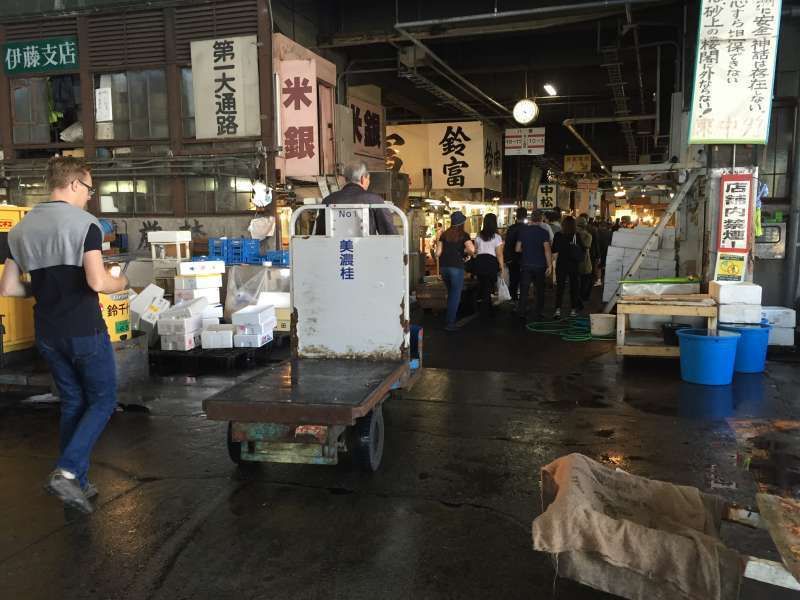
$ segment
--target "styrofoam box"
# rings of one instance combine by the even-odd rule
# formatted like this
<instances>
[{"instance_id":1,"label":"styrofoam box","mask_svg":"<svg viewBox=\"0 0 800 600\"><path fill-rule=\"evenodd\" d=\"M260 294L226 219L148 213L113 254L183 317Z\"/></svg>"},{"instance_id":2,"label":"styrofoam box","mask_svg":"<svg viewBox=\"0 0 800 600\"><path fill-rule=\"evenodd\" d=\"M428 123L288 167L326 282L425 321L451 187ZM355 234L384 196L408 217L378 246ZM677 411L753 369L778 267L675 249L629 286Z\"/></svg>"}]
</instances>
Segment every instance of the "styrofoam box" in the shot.
<instances>
[{"instance_id":1,"label":"styrofoam box","mask_svg":"<svg viewBox=\"0 0 800 600\"><path fill-rule=\"evenodd\" d=\"M276 309L281 308L289 308L291 303L290 297L290 293L286 292L261 292L258 296L257 305L273 305Z\"/></svg>"},{"instance_id":2,"label":"styrofoam box","mask_svg":"<svg viewBox=\"0 0 800 600\"><path fill-rule=\"evenodd\" d=\"M135 328L147 334L148 340L148 345L153 346L157 339L157 322L161 315L170 308L170 302L164 298L157 298L139 318Z\"/></svg>"},{"instance_id":3,"label":"styrofoam box","mask_svg":"<svg viewBox=\"0 0 800 600\"><path fill-rule=\"evenodd\" d=\"M201 298L205 298L209 304L220 304L220 293L219 288L209 288L207 289L193 289L175 290L174 295L176 301L188 301Z\"/></svg>"},{"instance_id":4,"label":"styrofoam box","mask_svg":"<svg viewBox=\"0 0 800 600\"><path fill-rule=\"evenodd\" d=\"M792 309L784 307L762 307L762 318L767 320L772 326L777 327L792 328L796 327L796 312Z\"/></svg>"},{"instance_id":5,"label":"styrofoam box","mask_svg":"<svg viewBox=\"0 0 800 600\"><path fill-rule=\"evenodd\" d=\"M232 323L238 325L259 325L270 320L275 318L275 308L271 305L250 305L232 314Z\"/></svg>"},{"instance_id":6,"label":"styrofoam box","mask_svg":"<svg viewBox=\"0 0 800 600\"><path fill-rule=\"evenodd\" d=\"M209 304L207 298L198 298L198 299L190 301L178 303L170 309L164 313L162 313L162 317L167 318L186 318L196 316L203 316Z\"/></svg>"},{"instance_id":7,"label":"styrofoam box","mask_svg":"<svg viewBox=\"0 0 800 600\"><path fill-rule=\"evenodd\" d=\"M642 249L650 236L650 233L644 233L633 230L621 229L613 233L612 240L612 246L617 247L633 249ZM656 247L655 243L652 247Z\"/></svg>"},{"instance_id":8,"label":"styrofoam box","mask_svg":"<svg viewBox=\"0 0 800 600\"><path fill-rule=\"evenodd\" d=\"M220 323L220 319L215 317L211 318L202 318L202 329L205 330L212 326L219 325Z\"/></svg>"},{"instance_id":9,"label":"styrofoam box","mask_svg":"<svg viewBox=\"0 0 800 600\"><path fill-rule=\"evenodd\" d=\"M212 304L206 306L202 313L202 318L215 318L222 319L224 310L222 304Z\"/></svg>"},{"instance_id":10,"label":"styrofoam box","mask_svg":"<svg viewBox=\"0 0 800 600\"><path fill-rule=\"evenodd\" d=\"M237 334L248 335L261 335L271 333L277 325L277 318L273 318L260 324L236 325L237 330Z\"/></svg>"},{"instance_id":11,"label":"styrofoam box","mask_svg":"<svg viewBox=\"0 0 800 600\"><path fill-rule=\"evenodd\" d=\"M147 239L149 243L163 243L161 244L191 242L192 238L191 231L182 230L180 231L151 231L147 233Z\"/></svg>"},{"instance_id":12,"label":"styrofoam box","mask_svg":"<svg viewBox=\"0 0 800 600\"><path fill-rule=\"evenodd\" d=\"M795 346L795 328L773 327L770 331L768 344L772 346Z\"/></svg>"},{"instance_id":13,"label":"styrofoam box","mask_svg":"<svg viewBox=\"0 0 800 600\"><path fill-rule=\"evenodd\" d=\"M187 335L202 330L202 318L198 316L179 319L163 318L158 319L158 331L159 335Z\"/></svg>"},{"instance_id":14,"label":"styrofoam box","mask_svg":"<svg viewBox=\"0 0 800 600\"><path fill-rule=\"evenodd\" d=\"M178 275L184 275L225 274L225 261L198 261L196 262L181 262L178 266Z\"/></svg>"},{"instance_id":15,"label":"styrofoam box","mask_svg":"<svg viewBox=\"0 0 800 600\"><path fill-rule=\"evenodd\" d=\"M199 331L194 333L185 335L167 335L161 336L161 350L178 351L186 351L191 350L199 346L201 342L201 335Z\"/></svg>"},{"instance_id":16,"label":"styrofoam box","mask_svg":"<svg viewBox=\"0 0 800 600\"><path fill-rule=\"evenodd\" d=\"M156 299L163 298L165 290L153 284L148 284L130 303L130 312L135 314L134 321L138 321L138 319Z\"/></svg>"},{"instance_id":17,"label":"styrofoam box","mask_svg":"<svg viewBox=\"0 0 800 600\"><path fill-rule=\"evenodd\" d=\"M217 349L222 348L234 348L233 339L235 332L235 326L231 325L216 325L204 330L201 334L201 342L203 348Z\"/></svg>"},{"instance_id":18,"label":"styrofoam box","mask_svg":"<svg viewBox=\"0 0 800 600\"><path fill-rule=\"evenodd\" d=\"M720 323L741 324L760 324L762 317L762 307L758 305L746 304L724 304L719 306L719 312L718 317Z\"/></svg>"},{"instance_id":19,"label":"styrofoam box","mask_svg":"<svg viewBox=\"0 0 800 600\"><path fill-rule=\"evenodd\" d=\"M222 276L219 274L211 274L209 275L191 275L187 276L179 275L175 277L175 290L181 290L203 289L214 288L218 288L222 287Z\"/></svg>"},{"instance_id":20,"label":"styrofoam box","mask_svg":"<svg viewBox=\"0 0 800 600\"><path fill-rule=\"evenodd\" d=\"M711 281L709 284L709 292L712 298L719 304L742 304L761 305L762 299L762 289L759 285L748 283L726 283Z\"/></svg>"},{"instance_id":21,"label":"styrofoam box","mask_svg":"<svg viewBox=\"0 0 800 600\"><path fill-rule=\"evenodd\" d=\"M261 347L271 342L273 337L271 333L264 333L266 334L255 335L237 334L233 336L234 342L234 346L238 348L245 347L255 347L253 348Z\"/></svg>"}]
</instances>

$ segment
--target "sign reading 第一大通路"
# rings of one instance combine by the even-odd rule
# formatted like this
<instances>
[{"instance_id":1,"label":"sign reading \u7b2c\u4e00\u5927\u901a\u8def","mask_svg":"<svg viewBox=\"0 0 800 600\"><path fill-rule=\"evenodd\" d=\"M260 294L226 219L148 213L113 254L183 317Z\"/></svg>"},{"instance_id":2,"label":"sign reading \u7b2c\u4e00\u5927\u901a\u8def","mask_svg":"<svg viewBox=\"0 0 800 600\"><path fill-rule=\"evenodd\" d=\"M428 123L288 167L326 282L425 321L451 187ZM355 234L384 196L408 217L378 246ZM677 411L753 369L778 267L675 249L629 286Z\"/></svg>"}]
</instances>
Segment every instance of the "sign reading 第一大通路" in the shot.
<instances>
[{"instance_id":1,"label":"sign reading \u7b2c\u4e00\u5927\u901a\u8def","mask_svg":"<svg viewBox=\"0 0 800 600\"><path fill-rule=\"evenodd\" d=\"M6 75L20 75L32 73L42 73L56 71L77 70L79 65L77 37L73 36L60 37L26 41L9 42L2 45L2 54L4 67Z\"/></svg>"}]
</instances>

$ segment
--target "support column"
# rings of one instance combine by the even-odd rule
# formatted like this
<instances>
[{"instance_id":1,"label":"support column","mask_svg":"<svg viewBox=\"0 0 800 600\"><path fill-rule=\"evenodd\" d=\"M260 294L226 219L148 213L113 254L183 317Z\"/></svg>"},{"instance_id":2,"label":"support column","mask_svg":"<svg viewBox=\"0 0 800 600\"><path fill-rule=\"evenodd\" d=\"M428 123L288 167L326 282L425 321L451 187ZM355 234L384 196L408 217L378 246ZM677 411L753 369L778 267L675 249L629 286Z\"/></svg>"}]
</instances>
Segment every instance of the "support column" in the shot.
<instances>
[{"instance_id":1,"label":"support column","mask_svg":"<svg viewBox=\"0 0 800 600\"><path fill-rule=\"evenodd\" d=\"M84 155L87 161L93 159L96 155L95 124L95 103L94 84L90 66L90 59L88 41L88 15L77 16L78 22L78 42L81 112L81 120L83 132ZM90 212L96 215L100 214L99 196L95 195L90 201L88 207Z\"/></svg>"},{"instance_id":2,"label":"support column","mask_svg":"<svg viewBox=\"0 0 800 600\"><path fill-rule=\"evenodd\" d=\"M784 293L784 303L787 307L794 308L797 297L798 277L798 259L799 255L798 248L800 241L800 125L798 121L800 112L796 107L795 114L795 125L792 164L791 179L791 202L787 227L787 244L785 274L786 287Z\"/></svg>"},{"instance_id":3,"label":"support column","mask_svg":"<svg viewBox=\"0 0 800 600\"><path fill-rule=\"evenodd\" d=\"M274 188L276 184L275 177L275 146L276 142L275 121L275 110L273 78L273 49L272 45L273 17L271 13L270 4L267 0L257 0L258 22L258 45L259 87L261 122L261 142L266 152L264 170L267 179L266 184ZM281 231L277 208L277 194L273 194L273 201L266 209L266 215L275 218L275 234L274 247L279 250L281 246Z\"/></svg>"},{"instance_id":4,"label":"support column","mask_svg":"<svg viewBox=\"0 0 800 600\"><path fill-rule=\"evenodd\" d=\"M174 8L167 8L164 10L165 28L166 68L166 77L168 116L169 146L175 156L182 155L183 123L181 109L181 82L180 69L177 63L176 54L174 26ZM185 185L185 178L181 175L171 175L170 181L173 204L174 216L179 218L186 217L187 207Z\"/></svg>"}]
</instances>

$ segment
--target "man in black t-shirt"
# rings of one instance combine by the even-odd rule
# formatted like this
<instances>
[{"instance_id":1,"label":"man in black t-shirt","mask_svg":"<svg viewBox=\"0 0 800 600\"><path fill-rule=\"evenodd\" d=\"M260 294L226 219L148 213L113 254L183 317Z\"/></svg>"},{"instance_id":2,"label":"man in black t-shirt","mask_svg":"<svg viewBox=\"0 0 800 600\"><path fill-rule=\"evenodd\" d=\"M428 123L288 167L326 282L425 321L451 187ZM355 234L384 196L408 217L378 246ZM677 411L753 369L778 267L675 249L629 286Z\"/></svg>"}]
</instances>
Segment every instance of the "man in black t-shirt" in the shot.
<instances>
[{"instance_id":1,"label":"man in black t-shirt","mask_svg":"<svg viewBox=\"0 0 800 600\"><path fill-rule=\"evenodd\" d=\"M0 282L0 296L33 296L36 301L34 312L37 348L48 363L61 399L60 440L60 456L46 486L47 490L69 505L87 513L93 510L88 500L98 492L88 480L89 459L92 449L116 407L116 373L113 349L100 311L98 293L113 293L127 289L128 282L124 276L114 277L105 270L101 254L102 236L99 221L84 209L94 192L91 173L87 164L80 159L55 157L48 164L47 179L51 194L49 201L40 203L8 233L9 255ZM22 281L22 273L30 274L30 283Z\"/></svg>"}]
</instances>

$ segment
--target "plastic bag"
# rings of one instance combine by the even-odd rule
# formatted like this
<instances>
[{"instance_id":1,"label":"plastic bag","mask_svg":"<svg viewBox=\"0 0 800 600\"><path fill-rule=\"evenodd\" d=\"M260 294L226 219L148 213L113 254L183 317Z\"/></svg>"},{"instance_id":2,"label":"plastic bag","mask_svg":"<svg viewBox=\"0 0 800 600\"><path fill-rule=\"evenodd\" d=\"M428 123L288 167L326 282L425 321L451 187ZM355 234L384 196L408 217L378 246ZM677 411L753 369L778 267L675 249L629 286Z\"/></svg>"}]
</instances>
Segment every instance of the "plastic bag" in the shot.
<instances>
[{"instance_id":1,"label":"plastic bag","mask_svg":"<svg viewBox=\"0 0 800 600\"><path fill-rule=\"evenodd\" d=\"M251 220L248 229L252 239L262 240L275 234L275 218L271 217L262 217Z\"/></svg>"},{"instance_id":2,"label":"plastic bag","mask_svg":"<svg viewBox=\"0 0 800 600\"><path fill-rule=\"evenodd\" d=\"M507 302L511 300L511 296L506 282L502 276L502 274L499 274L497 280L497 293L499 302Z\"/></svg>"},{"instance_id":3,"label":"plastic bag","mask_svg":"<svg viewBox=\"0 0 800 600\"><path fill-rule=\"evenodd\" d=\"M269 283L269 270L265 268L249 268L237 266L229 268L227 282L227 291L224 309L224 318L229 323L232 313L252 304L256 304L260 293L268 291ZM253 276L253 271L257 272Z\"/></svg>"}]
</instances>

